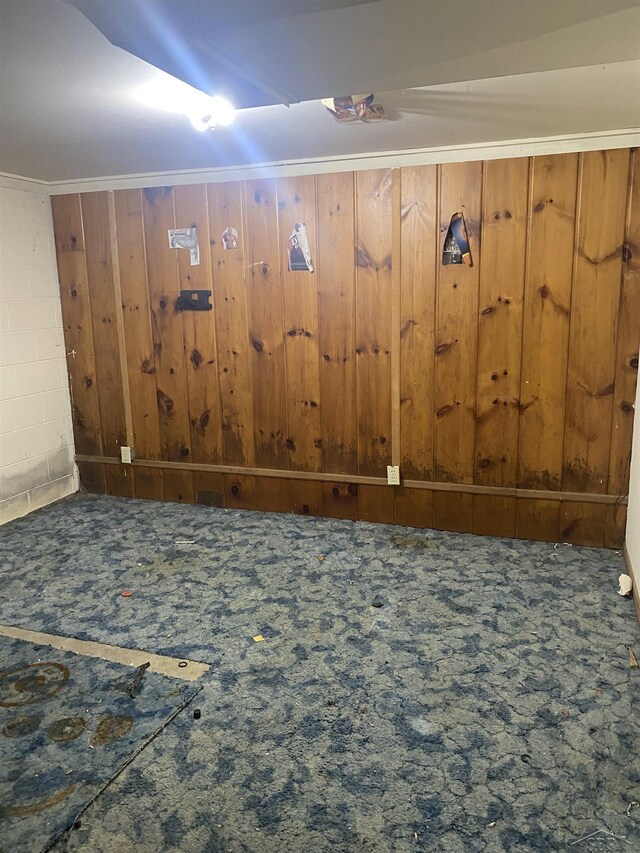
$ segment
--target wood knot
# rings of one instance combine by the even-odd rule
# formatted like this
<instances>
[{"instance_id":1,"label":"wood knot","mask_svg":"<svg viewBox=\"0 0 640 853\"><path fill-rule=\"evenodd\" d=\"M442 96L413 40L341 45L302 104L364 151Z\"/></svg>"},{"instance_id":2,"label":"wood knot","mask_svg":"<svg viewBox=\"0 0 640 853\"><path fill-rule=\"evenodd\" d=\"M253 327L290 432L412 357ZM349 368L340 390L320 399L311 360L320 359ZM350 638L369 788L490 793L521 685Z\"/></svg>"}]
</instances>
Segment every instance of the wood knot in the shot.
<instances>
[{"instance_id":1,"label":"wood knot","mask_svg":"<svg viewBox=\"0 0 640 853\"><path fill-rule=\"evenodd\" d=\"M286 443L286 445L287 449L295 451L296 447L294 442L292 438L287 438Z\"/></svg>"},{"instance_id":2,"label":"wood knot","mask_svg":"<svg viewBox=\"0 0 640 853\"><path fill-rule=\"evenodd\" d=\"M450 349L451 345L450 343L442 343L437 346L435 351L437 355L441 355L445 353Z\"/></svg>"},{"instance_id":3,"label":"wood knot","mask_svg":"<svg viewBox=\"0 0 640 853\"><path fill-rule=\"evenodd\" d=\"M259 353L263 352L263 344L260 340L256 339L252 340L252 345L255 351Z\"/></svg>"},{"instance_id":4,"label":"wood knot","mask_svg":"<svg viewBox=\"0 0 640 853\"><path fill-rule=\"evenodd\" d=\"M452 411L454 405L449 404L439 408L436 412L436 416L440 419L444 417Z\"/></svg>"},{"instance_id":5,"label":"wood knot","mask_svg":"<svg viewBox=\"0 0 640 853\"><path fill-rule=\"evenodd\" d=\"M190 359L194 369L198 369L202 362L202 356L198 350L194 349L191 354Z\"/></svg>"}]
</instances>

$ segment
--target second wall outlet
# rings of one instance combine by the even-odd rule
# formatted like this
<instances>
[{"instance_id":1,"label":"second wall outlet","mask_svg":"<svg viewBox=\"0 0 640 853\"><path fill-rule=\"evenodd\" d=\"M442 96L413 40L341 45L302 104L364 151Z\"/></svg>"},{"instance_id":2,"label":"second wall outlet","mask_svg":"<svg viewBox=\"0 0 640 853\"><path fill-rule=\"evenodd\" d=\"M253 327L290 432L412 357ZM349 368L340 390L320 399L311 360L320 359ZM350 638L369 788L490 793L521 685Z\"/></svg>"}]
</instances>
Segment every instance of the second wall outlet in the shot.
<instances>
[{"instance_id":1,"label":"second wall outlet","mask_svg":"<svg viewBox=\"0 0 640 853\"><path fill-rule=\"evenodd\" d=\"M121 458L121 462L127 464L131 464L135 457L135 452L133 447L125 446L120 446Z\"/></svg>"},{"instance_id":2,"label":"second wall outlet","mask_svg":"<svg viewBox=\"0 0 640 853\"><path fill-rule=\"evenodd\" d=\"M387 481L389 485L400 485L400 471L399 466L387 465Z\"/></svg>"}]
</instances>

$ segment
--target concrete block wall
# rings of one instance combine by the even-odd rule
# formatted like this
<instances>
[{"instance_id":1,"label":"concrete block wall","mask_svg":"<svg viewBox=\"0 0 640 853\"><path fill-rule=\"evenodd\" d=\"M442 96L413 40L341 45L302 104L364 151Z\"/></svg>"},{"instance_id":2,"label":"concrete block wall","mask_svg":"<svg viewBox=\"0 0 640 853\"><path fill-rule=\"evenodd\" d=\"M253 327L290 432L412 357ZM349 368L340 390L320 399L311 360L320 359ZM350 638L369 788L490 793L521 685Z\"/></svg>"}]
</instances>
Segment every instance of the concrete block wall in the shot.
<instances>
[{"instance_id":1,"label":"concrete block wall","mask_svg":"<svg viewBox=\"0 0 640 853\"><path fill-rule=\"evenodd\" d=\"M50 202L48 194L4 187L0 183L0 524L34 510L76 491L78 487L77 470L75 466L70 402Z\"/></svg>"}]
</instances>

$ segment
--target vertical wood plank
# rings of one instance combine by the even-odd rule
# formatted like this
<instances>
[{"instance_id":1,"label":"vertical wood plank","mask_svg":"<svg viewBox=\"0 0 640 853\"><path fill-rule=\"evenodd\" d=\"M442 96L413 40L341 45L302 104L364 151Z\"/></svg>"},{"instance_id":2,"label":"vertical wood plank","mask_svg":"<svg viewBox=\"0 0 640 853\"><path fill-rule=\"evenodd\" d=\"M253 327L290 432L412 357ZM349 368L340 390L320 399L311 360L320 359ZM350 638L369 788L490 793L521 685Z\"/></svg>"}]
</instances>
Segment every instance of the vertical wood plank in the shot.
<instances>
[{"instance_id":1,"label":"vertical wood plank","mask_svg":"<svg viewBox=\"0 0 640 853\"><path fill-rule=\"evenodd\" d=\"M640 332L640 157L635 149L631 155L629 174L629 188L623 257L623 267L618 332L614 396L608 483L608 494L626 495L628 491L630 462L634 417L634 405L638 375L638 347Z\"/></svg>"},{"instance_id":2,"label":"vertical wood plank","mask_svg":"<svg viewBox=\"0 0 640 853\"><path fill-rule=\"evenodd\" d=\"M363 475L386 475L386 467L391 461L391 314L392 214L391 171L376 170L356 173L356 324L358 436L359 473Z\"/></svg>"},{"instance_id":3,"label":"vertical wood plank","mask_svg":"<svg viewBox=\"0 0 640 853\"><path fill-rule=\"evenodd\" d=\"M115 216L122 299L123 322L135 449L139 458L159 459L161 455L155 359L147 283L141 190L119 190L114 193Z\"/></svg>"},{"instance_id":4,"label":"vertical wood plank","mask_svg":"<svg viewBox=\"0 0 640 853\"><path fill-rule=\"evenodd\" d=\"M95 357L96 383L100 413L103 456L120 457L120 446L127 444L123 391L114 292L108 198L106 192L82 193L81 201L88 283L92 317L92 327Z\"/></svg>"},{"instance_id":5,"label":"vertical wood plank","mask_svg":"<svg viewBox=\"0 0 640 853\"><path fill-rule=\"evenodd\" d=\"M280 243L280 263L283 299L286 371L286 395L288 434L287 446L289 466L292 470L320 471L322 458L320 418L321 420L318 333L318 305L317 282L321 265L316 234L316 200L315 179L312 175L279 179L277 186L278 212ZM315 272L288 271L287 242L297 222L305 222Z\"/></svg>"},{"instance_id":6,"label":"vertical wood plank","mask_svg":"<svg viewBox=\"0 0 640 853\"><path fill-rule=\"evenodd\" d=\"M164 500L163 479L163 469L152 467L142 467L137 465L133 468L134 486L134 493L136 498L151 500Z\"/></svg>"},{"instance_id":7,"label":"vertical wood plank","mask_svg":"<svg viewBox=\"0 0 640 853\"><path fill-rule=\"evenodd\" d=\"M245 183L244 207L246 235L246 259L248 271L249 313L253 385L253 415L256 466L285 470L288 466L287 446L288 436L286 413L284 343L278 242L280 238L278 231L276 188L272 180L256 180Z\"/></svg>"},{"instance_id":8,"label":"vertical wood plank","mask_svg":"<svg viewBox=\"0 0 640 853\"><path fill-rule=\"evenodd\" d=\"M163 474L164 501L187 503L195 503L195 496L193 482L193 473L187 470L171 469L164 469ZM180 538L178 534L176 538Z\"/></svg>"},{"instance_id":9,"label":"vertical wood plank","mask_svg":"<svg viewBox=\"0 0 640 853\"><path fill-rule=\"evenodd\" d=\"M102 455L103 450L92 327L92 313L84 248L84 238L80 195L52 196L52 207L63 321L63 327L72 406L72 419L76 452L89 455Z\"/></svg>"},{"instance_id":10,"label":"vertical wood plank","mask_svg":"<svg viewBox=\"0 0 640 853\"><path fill-rule=\"evenodd\" d=\"M358 516L358 484L322 482L323 497L322 514L328 517L355 521Z\"/></svg>"},{"instance_id":11,"label":"vertical wood plank","mask_svg":"<svg viewBox=\"0 0 640 853\"><path fill-rule=\"evenodd\" d=\"M255 502L253 508L262 512L293 513L293 506L292 497L290 489L290 481L284 479L258 476L254 482Z\"/></svg>"},{"instance_id":12,"label":"vertical wood plank","mask_svg":"<svg viewBox=\"0 0 640 853\"><path fill-rule=\"evenodd\" d=\"M168 230L175 227L173 188L169 187L145 188L142 193L148 285L155 355L157 404L159 417L162 458L171 461L186 461L190 455L190 444L183 336L182 316L176 309L176 301L179 295L177 268L177 252L186 250L170 249L168 242Z\"/></svg>"},{"instance_id":13,"label":"vertical wood plank","mask_svg":"<svg viewBox=\"0 0 640 853\"><path fill-rule=\"evenodd\" d=\"M504 497L492 495L483 495L475 494L474 499L474 527L473 532L477 534L504 537L514 537L516 530L516 499L512 497Z\"/></svg>"},{"instance_id":14,"label":"vertical wood plank","mask_svg":"<svg viewBox=\"0 0 640 853\"><path fill-rule=\"evenodd\" d=\"M482 176L482 163L443 164L440 169L439 212L440 232L437 295L437 315L435 371L435 416L434 437L435 457L434 478L439 481L472 483L474 475L474 444L477 338L478 275L480 259L480 239ZM459 210L464 214L473 264L442 266L441 259L443 243L453 214ZM470 512L465 506L464 513Z\"/></svg>"},{"instance_id":15,"label":"vertical wood plank","mask_svg":"<svg viewBox=\"0 0 640 853\"><path fill-rule=\"evenodd\" d=\"M470 494L441 491L434 491L433 527L438 529L472 534L474 525L473 500L474 495Z\"/></svg>"},{"instance_id":16,"label":"vertical wood plank","mask_svg":"<svg viewBox=\"0 0 640 853\"><path fill-rule=\"evenodd\" d=\"M105 465L100 463L84 462L77 462L81 486L88 492L94 494L106 494L106 484Z\"/></svg>"},{"instance_id":17,"label":"vertical wood plank","mask_svg":"<svg viewBox=\"0 0 640 853\"><path fill-rule=\"evenodd\" d=\"M564 445L563 486L565 491L607 492L608 482L616 359L616 339L620 294L629 162L629 150L587 152L582 155L578 236L572 293L571 318Z\"/></svg>"},{"instance_id":18,"label":"vertical wood plank","mask_svg":"<svg viewBox=\"0 0 640 853\"><path fill-rule=\"evenodd\" d=\"M367 485L361 484L358 488L358 516L359 520L378 523L391 524L395 523L394 488L384 485Z\"/></svg>"},{"instance_id":19,"label":"vertical wood plank","mask_svg":"<svg viewBox=\"0 0 640 853\"><path fill-rule=\"evenodd\" d=\"M81 198L79 194L69 194L65 195L52 196L51 200L53 219L55 250L60 254L70 252L84 252L84 238L81 207Z\"/></svg>"},{"instance_id":20,"label":"vertical wood plank","mask_svg":"<svg viewBox=\"0 0 640 853\"><path fill-rule=\"evenodd\" d=\"M604 546L608 548L622 548L625 538L627 515L627 506L623 504L615 504L606 506Z\"/></svg>"},{"instance_id":21,"label":"vertical wood plank","mask_svg":"<svg viewBox=\"0 0 640 853\"><path fill-rule=\"evenodd\" d=\"M518 484L521 488L539 488L557 490L561 488L564 419L575 223L578 157L574 153L532 158L528 265L525 285L520 405Z\"/></svg>"},{"instance_id":22,"label":"vertical wood plank","mask_svg":"<svg viewBox=\"0 0 640 853\"><path fill-rule=\"evenodd\" d=\"M229 508L244 509L256 509L256 499L255 482L258 478L250 476L238 475L230 475L224 474L224 495L225 507Z\"/></svg>"},{"instance_id":23,"label":"vertical wood plank","mask_svg":"<svg viewBox=\"0 0 640 853\"><path fill-rule=\"evenodd\" d=\"M128 465L116 464L107 464L105 467L106 473L107 493L111 496L132 498L134 495L134 476L132 467Z\"/></svg>"},{"instance_id":24,"label":"vertical wood plank","mask_svg":"<svg viewBox=\"0 0 640 853\"><path fill-rule=\"evenodd\" d=\"M212 284L219 370L219 390L221 403L222 457L227 464L253 466L255 462L253 430L253 414L250 343L247 316L247 294L245 278L245 252L246 236L243 224L242 187L241 183L208 184L207 197L209 220L209 239L213 279ZM222 235L228 226L238 231L238 245L236 249L224 249Z\"/></svg>"},{"instance_id":25,"label":"vertical wood plank","mask_svg":"<svg viewBox=\"0 0 640 853\"><path fill-rule=\"evenodd\" d=\"M190 460L194 462L216 464L220 462L222 449L220 398L218 379L218 360L216 348L214 313L218 307L214 304L213 310L205 312L182 312L182 320L186 361L188 418L190 427ZM179 290L212 290L210 260L208 248L209 231L206 185L175 186L174 193L175 216L177 227L185 228L193 226L197 228L200 255L200 264L192 266L189 251L177 250Z\"/></svg>"},{"instance_id":26,"label":"vertical wood plank","mask_svg":"<svg viewBox=\"0 0 640 853\"><path fill-rule=\"evenodd\" d=\"M561 502L552 500L542 500L523 498L516 498L516 537L523 539L557 542L559 538L560 510Z\"/></svg>"},{"instance_id":27,"label":"vertical wood plank","mask_svg":"<svg viewBox=\"0 0 640 853\"><path fill-rule=\"evenodd\" d=\"M224 507L224 475L213 472L205 472L193 471L193 485L195 498L195 502L202 505L213 507Z\"/></svg>"},{"instance_id":28,"label":"vertical wood plank","mask_svg":"<svg viewBox=\"0 0 640 853\"><path fill-rule=\"evenodd\" d=\"M318 255L321 260L318 275L321 424L322 457L323 471L335 473L358 473L355 340L354 193L354 178L353 173L317 175L317 203Z\"/></svg>"},{"instance_id":29,"label":"vertical wood plank","mask_svg":"<svg viewBox=\"0 0 640 853\"><path fill-rule=\"evenodd\" d=\"M519 406L523 299L528 215L528 190L529 162L527 158L498 160L484 164L481 262L480 266L478 332L475 455L475 482L482 485L515 486L517 480ZM481 500L476 508L476 516L485 529L485 517L491 529L513 530L515 523L515 508L510 504L495 504L502 522L496 524L484 513L492 504Z\"/></svg>"},{"instance_id":30,"label":"vertical wood plank","mask_svg":"<svg viewBox=\"0 0 640 853\"><path fill-rule=\"evenodd\" d=\"M411 489L403 486L395 489L395 520L397 524L420 528L431 528L433 524L433 492L426 489Z\"/></svg>"},{"instance_id":31,"label":"vertical wood plank","mask_svg":"<svg viewBox=\"0 0 640 853\"><path fill-rule=\"evenodd\" d=\"M600 504L575 502L561 502L560 519L560 539L564 542L599 547L604 547L606 514L607 506Z\"/></svg>"},{"instance_id":32,"label":"vertical wood plank","mask_svg":"<svg viewBox=\"0 0 640 853\"><path fill-rule=\"evenodd\" d=\"M296 514L303 515L322 516L324 509L324 504L322 483L317 481L296 480L290 480L288 486L289 490L291 511Z\"/></svg>"},{"instance_id":33,"label":"vertical wood plank","mask_svg":"<svg viewBox=\"0 0 640 853\"><path fill-rule=\"evenodd\" d=\"M433 478L434 351L436 274L438 245L437 166L421 166L402 168L401 237L401 340L400 349L401 371L400 404L401 422L401 453L400 464L403 477L428 480Z\"/></svg>"}]
</instances>

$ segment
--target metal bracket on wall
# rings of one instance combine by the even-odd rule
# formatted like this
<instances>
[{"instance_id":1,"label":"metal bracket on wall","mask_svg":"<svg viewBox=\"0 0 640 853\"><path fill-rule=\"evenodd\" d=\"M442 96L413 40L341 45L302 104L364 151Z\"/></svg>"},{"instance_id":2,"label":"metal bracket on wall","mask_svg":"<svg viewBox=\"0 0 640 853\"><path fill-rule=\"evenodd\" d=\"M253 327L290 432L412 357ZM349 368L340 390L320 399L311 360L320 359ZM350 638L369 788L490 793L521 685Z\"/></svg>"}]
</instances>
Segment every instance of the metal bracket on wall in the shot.
<instances>
[{"instance_id":1,"label":"metal bracket on wall","mask_svg":"<svg viewBox=\"0 0 640 853\"><path fill-rule=\"evenodd\" d=\"M213 291L207 290L182 290L176 304L176 309L182 311L211 311L213 307L209 300Z\"/></svg>"}]
</instances>

